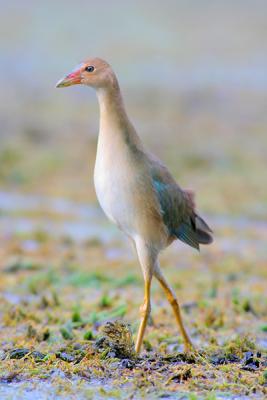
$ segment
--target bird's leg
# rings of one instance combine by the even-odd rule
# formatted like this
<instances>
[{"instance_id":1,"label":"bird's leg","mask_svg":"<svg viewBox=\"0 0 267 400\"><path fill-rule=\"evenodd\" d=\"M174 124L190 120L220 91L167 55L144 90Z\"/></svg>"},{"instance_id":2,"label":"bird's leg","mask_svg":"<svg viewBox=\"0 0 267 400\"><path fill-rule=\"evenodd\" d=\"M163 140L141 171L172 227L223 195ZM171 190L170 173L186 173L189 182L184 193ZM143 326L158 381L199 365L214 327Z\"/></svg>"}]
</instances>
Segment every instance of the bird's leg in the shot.
<instances>
[{"instance_id":1,"label":"bird's leg","mask_svg":"<svg viewBox=\"0 0 267 400\"><path fill-rule=\"evenodd\" d=\"M141 265L145 283L145 287L144 300L143 304L140 308L141 320L138 332L135 349L138 354L141 348L145 331L149 317L151 309L150 298L150 292L151 284L155 262L156 255L154 253L156 252L140 238L135 239L135 245L139 261Z\"/></svg>"},{"instance_id":2,"label":"bird's leg","mask_svg":"<svg viewBox=\"0 0 267 400\"><path fill-rule=\"evenodd\" d=\"M145 287L144 302L142 306L140 308L141 320L138 332L135 348L136 352L139 353L141 348L145 331L147 323L150 313L151 309L150 300L151 277L147 278L145 276Z\"/></svg>"},{"instance_id":3,"label":"bird's leg","mask_svg":"<svg viewBox=\"0 0 267 400\"><path fill-rule=\"evenodd\" d=\"M170 304L172 308L179 328L183 337L185 346L185 351L189 351L194 349L193 345L187 333L183 324L180 308L178 301L174 292L172 288L170 287L162 273L158 265L154 272L154 274L157 279L161 285Z\"/></svg>"}]
</instances>

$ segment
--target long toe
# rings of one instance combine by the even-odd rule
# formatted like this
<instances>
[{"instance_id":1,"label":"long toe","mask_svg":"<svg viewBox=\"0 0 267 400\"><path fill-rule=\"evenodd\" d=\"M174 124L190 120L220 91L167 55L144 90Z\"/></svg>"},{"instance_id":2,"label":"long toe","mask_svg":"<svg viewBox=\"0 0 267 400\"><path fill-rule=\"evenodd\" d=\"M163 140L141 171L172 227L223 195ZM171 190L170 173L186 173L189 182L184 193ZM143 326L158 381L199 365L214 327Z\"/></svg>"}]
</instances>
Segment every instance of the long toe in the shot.
<instances>
[{"instance_id":1,"label":"long toe","mask_svg":"<svg viewBox=\"0 0 267 400\"><path fill-rule=\"evenodd\" d=\"M196 351L196 349L191 341L187 341L186 343L185 341L184 347L184 351L185 353L194 352Z\"/></svg>"}]
</instances>

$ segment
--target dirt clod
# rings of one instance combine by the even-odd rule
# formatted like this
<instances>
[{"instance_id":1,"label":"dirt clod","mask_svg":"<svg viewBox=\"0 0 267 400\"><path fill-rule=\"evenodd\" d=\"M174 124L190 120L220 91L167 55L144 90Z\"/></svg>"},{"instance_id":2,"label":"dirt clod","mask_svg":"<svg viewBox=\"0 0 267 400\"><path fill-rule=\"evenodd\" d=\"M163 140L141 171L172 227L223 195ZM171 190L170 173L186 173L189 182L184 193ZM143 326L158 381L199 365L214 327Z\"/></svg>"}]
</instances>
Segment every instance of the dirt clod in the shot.
<instances>
[{"instance_id":1,"label":"dirt clod","mask_svg":"<svg viewBox=\"0 0 267 400\"><path fill-rule=\"evenodd\" d=\"M124 359L128 358L131 359L135 357L134 344L131 331L130 326L122 321L107 322L102 328L103 336L95 342L95 348L99 350L97 351L104 352L104 356L108 356L108 358L117 358Z\"/></svg>"}]
</instances>

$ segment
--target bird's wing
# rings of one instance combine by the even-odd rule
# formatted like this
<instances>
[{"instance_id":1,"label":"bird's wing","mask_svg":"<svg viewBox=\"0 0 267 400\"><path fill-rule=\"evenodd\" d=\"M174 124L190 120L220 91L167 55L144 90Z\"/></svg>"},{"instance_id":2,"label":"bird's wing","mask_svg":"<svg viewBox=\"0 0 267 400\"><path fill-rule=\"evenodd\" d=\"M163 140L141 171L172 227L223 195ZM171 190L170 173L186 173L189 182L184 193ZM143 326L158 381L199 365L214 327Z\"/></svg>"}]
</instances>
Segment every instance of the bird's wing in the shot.
<instances>
[{"instance_id":1,"label":"bird's wing","mask_svg":"<svg viewBox=\"0 0 267 400\"><path fill-rule=\"evenodd\" d=\"M201 217L198 216L195 211L194 195L192 191L181 189L179 185L177 184L168 170L162 163L153 156L149 156L150 168L154 188L157 197L160 204L163 221L167 228L171 237L176 237L187 244L199 250L199 243L206 244L210 243L212 239L210 234L211 230Z\"/></svg>"}]
</instances>

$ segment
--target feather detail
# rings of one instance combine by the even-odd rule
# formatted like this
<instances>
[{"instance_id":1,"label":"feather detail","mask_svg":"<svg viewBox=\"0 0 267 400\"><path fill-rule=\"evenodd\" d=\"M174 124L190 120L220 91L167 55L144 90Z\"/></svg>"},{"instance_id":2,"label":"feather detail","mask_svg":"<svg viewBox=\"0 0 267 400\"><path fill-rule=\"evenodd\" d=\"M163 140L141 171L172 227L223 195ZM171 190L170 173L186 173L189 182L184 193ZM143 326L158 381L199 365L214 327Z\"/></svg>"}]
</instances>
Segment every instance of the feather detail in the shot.
<instances>
[{"instance_id":1,"label":"feather detail","mask_svg":"<svg viewBox=\"0 0 267 400\"><path fill-rule=\"evenodd\" d=\"M209 244L213 242L212 231L210 227L207 224L200 216L196 215L195 217L196 233L197 231L198 240L200 244L205 244L205 245Z\"/></svg>"},{"instance_id":2,"label":"feather detail","mask_svg":"<svg viewBox=\"0 0 267 400\"><path fill-rule=\"evenodd\" d=\"M184 242L185 243L198 250L199 250L199 242L197 232L192 229L192 227L185 223L182 223L178 229L176 233L177 238Z\"/></svg>"},{"instance_id":3,"label":"feather detail","mask_svg":"<svg viewBox=\"0 0 267 400\"><path fill-rule=\"evenodd\" d=\"M196 209L195 194L193 190L189 189L184 189L186 190L183 190L185 196L188 202L190 209L191 207L193 211L194 210Z\"/></svg>"},{"instance_id":4,"label":"feather detail","mask_svg":"<svg viewBox=\"0 0 267 400\"><path fill-rule=\"evenodd\" d=\"M206 222L198 215L197 214L195 219L196 227L196 228L200 230L206 231L211 233L213 232Z\"/></svg>"}]
</instances>

